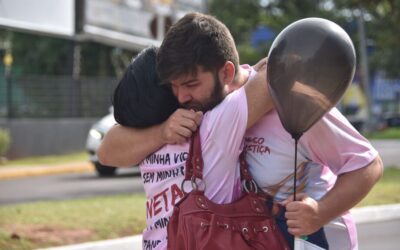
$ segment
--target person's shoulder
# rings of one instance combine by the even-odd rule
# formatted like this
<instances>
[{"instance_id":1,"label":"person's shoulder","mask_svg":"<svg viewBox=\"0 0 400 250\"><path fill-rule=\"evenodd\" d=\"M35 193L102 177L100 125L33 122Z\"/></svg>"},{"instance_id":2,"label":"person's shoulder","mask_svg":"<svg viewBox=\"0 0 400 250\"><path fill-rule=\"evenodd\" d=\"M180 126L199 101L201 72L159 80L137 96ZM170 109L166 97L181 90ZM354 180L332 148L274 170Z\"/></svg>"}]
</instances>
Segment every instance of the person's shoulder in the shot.
<instances>
[{"instance_id":1,"label":"person's shoulder","mask_svg":"<svg viewBox=\"0 0 400 250\"><path fill-rule=\"evenodd\" d=\"M234 106L238 106L242 104L242 102L246 102L246 97L244 88L243 86L236 90L235 90L227 95L221 102L212 109L206 112L203 118L203 122L208 119L210 119L206 117L212 117L215 115L227 112L233 111L236 110L232 107Z\"/></svg>"},{"instance_id":2,"label":"person's shoulder","mask_svg":"<svg viewBox=\"0 0 400 250\"><path fill-rule=\"evenodd\" d=\"M229 103L237 103L241 104L242 102L246 102L246 93L244 85L242 86L228 94L225 98L220 104L223 105L232 105Z\"/></svg>"},{"instance_id":3,"label":"person's shoulder","mask_svg":"<svg viewBox=\"0 0 400 250\"><path fill-rule=\"evenodd\" d=\"M324 123L331 123L342 126L351 126L351 125L347 118L342 114L338 108L334 107L329 111L327 112L319 122L317 122L317 124Z\"/></svg>"}]
</instances>

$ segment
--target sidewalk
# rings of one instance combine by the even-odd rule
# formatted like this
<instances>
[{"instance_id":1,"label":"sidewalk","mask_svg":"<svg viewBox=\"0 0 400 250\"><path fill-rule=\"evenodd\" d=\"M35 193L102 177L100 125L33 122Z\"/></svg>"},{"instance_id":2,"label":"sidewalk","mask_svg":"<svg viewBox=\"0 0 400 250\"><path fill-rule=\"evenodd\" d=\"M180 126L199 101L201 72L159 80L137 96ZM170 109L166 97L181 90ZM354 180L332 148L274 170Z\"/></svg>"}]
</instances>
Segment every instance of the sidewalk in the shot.
<instances>
[{"instance_id":1,"label":"sidewalk","mask_svg":"<svg viewBox=\"0 0 400 250\"><path fill-rule=\"evenodd\" d=\"M142 248L142 235L136 235L136 236L120 238L116 239L100 241L83 243L84 244L79 244L67 246L48 248L45 249L48 250L115 250L141 250ZM37 249L40 250L42 249Z\"/></svg>"},{"instance_id":2,"label":"sidewalk","mask_svg":"<svg viewBox=\"0 0 400 250\"><path fill-rule=\"evenodd\" d=\"M65 164L50 165L36 166L9 166L5 167L0 165L0 180L5 179L21 178L35 176L49 175L54 174L70 173L87 172L91 172L95 170L93 164L88 161L81 162L76 162Z\"/></svg>"}]
</instances>

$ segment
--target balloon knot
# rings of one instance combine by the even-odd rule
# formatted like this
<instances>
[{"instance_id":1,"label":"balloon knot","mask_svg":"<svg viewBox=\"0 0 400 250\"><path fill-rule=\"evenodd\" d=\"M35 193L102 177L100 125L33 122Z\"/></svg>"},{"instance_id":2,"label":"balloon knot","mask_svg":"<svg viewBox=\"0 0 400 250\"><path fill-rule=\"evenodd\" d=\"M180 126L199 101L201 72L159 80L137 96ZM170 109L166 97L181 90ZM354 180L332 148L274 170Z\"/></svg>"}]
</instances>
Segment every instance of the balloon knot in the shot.
<instances>
[{"instance_id":1,"label":"balloon knot","mask_svg":"<svg viewBox=\"0 0 400 250\"><path fill-rule=\"evenodd\" d=\"M299 140L303 133L291 133L292 138L297 141Z\"/></svg>"}]
</instances>

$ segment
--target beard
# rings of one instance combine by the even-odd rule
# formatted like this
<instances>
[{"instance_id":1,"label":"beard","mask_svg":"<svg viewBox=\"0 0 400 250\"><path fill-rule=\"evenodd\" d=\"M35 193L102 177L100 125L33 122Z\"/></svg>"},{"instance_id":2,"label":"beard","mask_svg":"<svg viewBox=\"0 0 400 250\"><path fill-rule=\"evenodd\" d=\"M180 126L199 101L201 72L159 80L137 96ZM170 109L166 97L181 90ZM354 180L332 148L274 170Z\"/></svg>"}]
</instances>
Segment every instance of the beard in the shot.
<instances>
[{"instance_id":1,"label":"beard","mask_svg":"<svg viewBox=\"0 0 400 250\"><path fill-rule=\"evenodd\" d=\"M220 103L221 103L225 96L223 92L223 88L221 83L217 75L215 73L214 78L214 88L212 92L210 97L205 100L201 102L197 101L192 101L185 103L184 102L181 106L186 109L191 109L195 111L201 111L204 113L212 109Z\"/></svg>"}]
</instances>

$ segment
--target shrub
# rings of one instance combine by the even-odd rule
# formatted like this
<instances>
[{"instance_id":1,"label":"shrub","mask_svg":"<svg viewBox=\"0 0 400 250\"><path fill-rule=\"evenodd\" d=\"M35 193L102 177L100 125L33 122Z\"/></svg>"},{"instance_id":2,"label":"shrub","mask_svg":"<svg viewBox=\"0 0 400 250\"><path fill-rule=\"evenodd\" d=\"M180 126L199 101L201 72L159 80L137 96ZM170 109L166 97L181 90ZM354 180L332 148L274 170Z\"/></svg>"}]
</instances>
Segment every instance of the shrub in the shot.
<instances>
[{"instance_id":1,"label":"shrub","mask_svg":"<svg viewBox=\"0 0 400 250\"><path fill-rule=\"evenodd\" d=\"M5 155L5 154L9 148L11 141L9 133L7 130L0 128L0 157Z\"/></svg>"}]
</instances>

